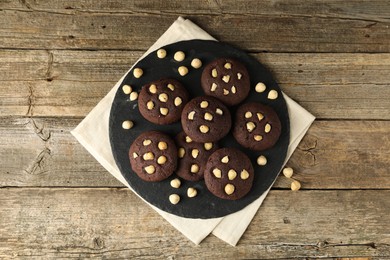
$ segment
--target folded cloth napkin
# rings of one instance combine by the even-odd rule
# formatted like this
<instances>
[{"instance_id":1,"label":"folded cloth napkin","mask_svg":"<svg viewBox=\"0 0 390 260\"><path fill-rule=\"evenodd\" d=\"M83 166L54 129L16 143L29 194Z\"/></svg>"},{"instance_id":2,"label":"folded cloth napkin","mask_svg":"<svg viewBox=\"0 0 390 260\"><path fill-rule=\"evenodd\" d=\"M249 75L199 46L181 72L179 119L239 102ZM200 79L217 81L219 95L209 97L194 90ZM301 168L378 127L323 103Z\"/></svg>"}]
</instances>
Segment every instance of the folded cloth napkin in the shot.
<instances>
[{"instance_id":1,"label":"folded cloth napkin","mask_svg":"<svg viewBox=\"0 0 390 260\"><path fill-rule=\"evenodd\" d=\"M156 211L172 225L197 245L207 236L211 233L230 244L235 246L258 210L266 196L269 190L258 199L243 209L237 212L221 218L205 219L193 219L180 217L163 211L148 203ZM129 185L121 174L113 157L110 146L109 133L109 117L111 105L117 90L128 71L116 84L111 90L86 117L75 129L71 132L76 138L96 159L110 173L122 183L131 189ZM149 49L140 59L155 50L165 45L180 41L197 39L206 40L216 40L189 20L179 17L168 29ZM284 96L286 100L290 118L290 143L288 149L286 160L287 161L293 152L315 118L308 112L287 96Z\"/></svg>"}]
</instances>

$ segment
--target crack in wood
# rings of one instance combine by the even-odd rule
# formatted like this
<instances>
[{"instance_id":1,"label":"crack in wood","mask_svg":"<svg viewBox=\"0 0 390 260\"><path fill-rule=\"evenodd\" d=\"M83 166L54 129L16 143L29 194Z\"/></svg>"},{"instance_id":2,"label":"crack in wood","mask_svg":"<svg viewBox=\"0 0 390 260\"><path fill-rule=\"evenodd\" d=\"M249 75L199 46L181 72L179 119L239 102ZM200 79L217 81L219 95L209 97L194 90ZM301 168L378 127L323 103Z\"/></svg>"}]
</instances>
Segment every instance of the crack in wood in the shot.
<instances>
[{"instance_id":1,"label":"crack in wood","mask_svg":"<svg viewBox=\"0 0 390 260\"><path fill-rule=\"evenodd\" d=\"M51 155L51 151L50 149L46 147L43 151L40 152L38 156L34 159L33 164L29 166L26 170L23 170L28 174L33 175L46 173L47 171L44 170L44 165L46 161Z\"/></svg>"},{"instance_id":2,"label":"crack in wood","mask_svg":"<svg viewBox=\"0 0 390 260\"><path fill-rule=\"evenodd\" d=\"M27 97L27 101L28 109L26 115L27 116L33 116L33 111L35 98L34 93L34 88L29 82L27 83L29 91L29 96Z\"/></svg>"},{"instance_id":3,"label":"crack in wood","mask_svg":"<svg viewBox=\"0 0 390 260\"><path fill-rule=\"evenodd\" d=\"M40 127L33 118L30 118L30 121L34 129L34 131L40 139L44 141L44 142L48 142L51 137L51 131L47 131L44 129L44 125L43 125Z\"/></svg>"},{"instance_id":4,"label":"crack in wood","mask_svg":"<svg viewBox=\"0 0 390 260\"><path fill-rule=\"evenodd\" d=\"M28 174L33 175L46 173L45 166L46 160L51 157L51 151L48 146L50 138L51 138L51 131L46 130L44 126L45 125L39 126L37 123L32 117L27 124L31 124L35 133L41 140L45 142L45 147L38 155L33 161L31 165L26 169L24 171Z\"/></svg>"},{"instance_id":5,"label":"crack in wood","mask_svg":"<svg viewBox=\"0 0 390 260\"><path fill-rule=\"evenodd\" d=\"M53 74L52 69L53 71L53 64L54 56L52 52L48 51L48 56L49 54L48 61L48 66L45 76L47 81L52 82L54 78L52 74Z\"/></svg>"},{"instance_id":6,"label":"crack in wood","mask_svg":"<svg viewBox=\"0 0 390 260\"><path fill-rule=\"evenodd\" d=\"M307 155L310 155L312 159L312 163L311 165L313 166L317 164L317 159L315 153L313 152L316 148L319 140L315 139L313 144L310 146L306 148L304 148L300 146L297 147L297 149L303 152Z\"/></svg>"}]
</instances>

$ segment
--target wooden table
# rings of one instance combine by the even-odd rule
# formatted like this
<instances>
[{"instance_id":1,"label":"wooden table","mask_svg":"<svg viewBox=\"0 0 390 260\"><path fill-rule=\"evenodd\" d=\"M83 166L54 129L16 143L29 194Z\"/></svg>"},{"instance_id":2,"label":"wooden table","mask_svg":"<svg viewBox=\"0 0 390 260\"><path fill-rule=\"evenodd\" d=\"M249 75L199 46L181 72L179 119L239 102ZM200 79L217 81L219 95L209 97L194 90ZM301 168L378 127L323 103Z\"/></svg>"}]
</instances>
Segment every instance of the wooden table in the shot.
<instances>
[{"instance_id":1,"label":"wooden table","mask_svg":"<svg viewBox=\"0 0 390 260\"><path fill-rule=\"evenodd\" d=\"M156 0L132 1L55 1L9 0L0 3L0 258L32 256L36 258L182 258L261 258L390 256L390 5L388 0L266 1L160 1ZM287 164L295 169L294 178L302 182L302 189L296 193L290 190L290 180L281 175L236 248L230 246L211 235L198 246L194 245L131 192L116 181L69 133L106 94L114 84L179 15L189 18L218 39L237 46L251 53L271 70L284 91L318 118L315 122Z\"/></svg>"}]
</instances>

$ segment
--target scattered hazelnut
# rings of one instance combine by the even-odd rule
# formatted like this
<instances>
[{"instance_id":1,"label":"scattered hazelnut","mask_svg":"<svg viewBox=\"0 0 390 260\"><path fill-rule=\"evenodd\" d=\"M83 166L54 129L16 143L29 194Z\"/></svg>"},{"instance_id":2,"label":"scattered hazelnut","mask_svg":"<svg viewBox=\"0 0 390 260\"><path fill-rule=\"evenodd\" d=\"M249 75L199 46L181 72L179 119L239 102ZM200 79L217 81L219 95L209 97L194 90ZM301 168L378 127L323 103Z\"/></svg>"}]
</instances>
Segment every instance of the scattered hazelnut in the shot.
<instances>
[{"instance_id":1,"label":"scattered hazelnut","mask_svg":"<svg viewBox=\"0 0 390 260\"><path fill-rule=\"evenodd\" d=\"M266 85L264 83L260 82L256 84L255 89L256 92L261 93L265 91L266 87Z\"/></svg>"},{"instance_id":2,"label":"scattered hazelnut","mask_svg":"<svg viewBox=\"0 0 390 260\"><path fill-rule=\"evenodd\" d=\"M295 180L291 183L291 190L296 191L300 189L301 187L301 185L299 181Z\"/></svg>"},{"instance_id":3,"label":"scattered hazelnut","mask_svg":"<svg viewBox=\"0 0 390 260\"><path fill-rule=\"evenodd\" d=\"M165 49L159 49L157 52L157 57L160 58L160 59L165 58L167 53Z\"/></svg>"},{"instance_id":4,"label":"scattered hazelnut","mask_svg":"<svg viewBox=\"0 0 390 260\"><path fill-rule=\"evenodd\" d=\"M270 92L268 94L268 99L274 100L275 99L278 97L278 92L275 90L270 90Z\"/></svg>"},{"instance_id":5,"label":"scattered hazelnut","mask_svg":"<svg viewBox=\"0 0 390 260\"><path fill-rule=\"evenodd\" d=\"M291 178L293 174L293 169L291 167L287 167L282 170L284 171L282 171L284 176L288 178Z\"/></svg>"},{"instance_id":6,"label":"scattered hazelnut","mask_svg":"<svg viewBox=\"0 0 390 260\"><path fill-rule=\"evenodd\" d=\"M140 78L143 74L143 70L140 68L136 68L133 70L133 74L135 78Z\"/></svg>"},{"instance_id":7,"label":"scattered hazelnut","mask_svg":"<svg viewBox=\"0 0 390 260\"><path fill-rule=\"evenodd\" d=\"M191 61L191 66L196 69L200 68L202 65L202 63L200 59L196 58Z\"/></svg>"},{"instance_id":8,"label":"scattered hazelnut","mask_svg":"<svg viewBox=\"0 0 390 260\"><path fill-rule=\"evenodd\" d=\"M131 92L130 95L129 99L131 100L129 101L133 101L137 99L138 97L138 93L136 92Z\"/></svg>"},{"instance_id":9,"label":"scattered hazelnut","mask_svg":"<svg viewBox=\"0 0 390 260\"><path fill-rule=\"evenodd\" d=\"M176 194L172 194L169 196L169 200L172 204L176 204L179 203L180 199L180 196Z\"/></svg>"},{"instance_id":10,"label":"scattered hazelnut","mask_svg":"<svg viewBox=\"0 0 390 260\"><path fill-rule=\"evenodd\" d=\"M184 52L180 51L177 51L174 55L174 60L178 61L179 62L183 61L185 59L185 55Z\"/></svg>"},{"instance_id":11,"label":"scattered hazelnut","mask_svg":"<svg viewBox=\"0 0 390 260\"><path fill-rule=\"evenodd\" d=\"M172 180L171 181L170 183L171 187L175 188L179 188L181 186L181 182L180 179L176 178Z\"/></svg>"},{"instance_id":12,"label":"scattered hazelnut","mask_svg":"<svg viewBox=\"0 0 390 260\"><path fill-rule=\"evenodd\" d=\"M125 95L126 94L130 94L132 91L132 87L128 85L124 85L122 88L122 89Z\"/></svg>"},{"instance_id":13,"label":"scattered hazelnut","mask_svg":"<svg viewBox=\"0 0 390 260\"><path fill-rule=\"evenodd\" d=\"M122 124L122 128L125 129L131 129L134 125L134 123L132 121L128 120L124 121Z\"/></svg>"},{"instance_id":14,"label":"scattered hazelnut","mask_svg":"<svg viewBox=\"0 0 390 260\"><path fill-rule=\"evenodd\" d=\"M197 194L197 190L195 188L189 187L191 188L188 188L187 192L187 196L191 198L195 197Z\"/></svg>"},{"instance_id":15,"label":"scattered hazelnut","mask_svg":"<svg viewBox=\"0 0 390 260\"><path fill-rule=\"evenodd\" d=\"M180 66L178 69L178 71L181 76L185 76L188 72L188 68L184 66Z\"/></svg>"},{"instance_id":16,"label":"scattered hazelnut","mask_svg":"<svg viewBox=\"0 0 390 260\"><path fill-rule=\"evenodd\" d=\"M265 156L261 155L257 158L257 164L261 166L263 166L267 164L267 160Z\"/></svg>"}]
</instances>

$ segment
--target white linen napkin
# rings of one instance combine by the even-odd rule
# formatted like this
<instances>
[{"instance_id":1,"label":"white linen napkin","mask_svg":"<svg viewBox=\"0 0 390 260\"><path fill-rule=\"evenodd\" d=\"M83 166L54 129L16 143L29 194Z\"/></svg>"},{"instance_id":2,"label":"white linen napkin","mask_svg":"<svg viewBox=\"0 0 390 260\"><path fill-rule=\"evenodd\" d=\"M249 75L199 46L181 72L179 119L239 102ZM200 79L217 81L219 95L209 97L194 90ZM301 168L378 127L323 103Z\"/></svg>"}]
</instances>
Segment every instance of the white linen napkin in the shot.
<instances>
[{"instance_id":1,"label":"white linen napkin","mask_svg":"<svg viewBox=\"0 0 390 260\"><path fill-rule=\"evenodd\" d=\"M205 219L193 219L180 217L163 211L148 203L157 212L172 225L194 243L198 244L207 236L212 232L216 236L230 244L235 246L258 210L267 194L269 190L258 199L240 211L221 218ZM116 92L127 72L115 85L110 91L73 131L70 131L75 137L96 159L105 169L126 186L131 189L129 185L121 174L113 157L110 146L109 133L109 116L112 102ZM179 17L168 29L149 49L140 59L155 50L165 45L184 40L200 39L203 40L216 40L189 20ZM286 100L290 118L290 141L286 161L287 161L315 118L308 112L284 94Z\"/></svg>"}]
</instances>

